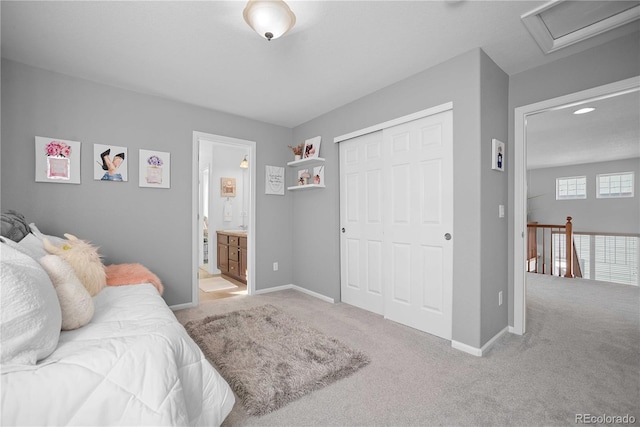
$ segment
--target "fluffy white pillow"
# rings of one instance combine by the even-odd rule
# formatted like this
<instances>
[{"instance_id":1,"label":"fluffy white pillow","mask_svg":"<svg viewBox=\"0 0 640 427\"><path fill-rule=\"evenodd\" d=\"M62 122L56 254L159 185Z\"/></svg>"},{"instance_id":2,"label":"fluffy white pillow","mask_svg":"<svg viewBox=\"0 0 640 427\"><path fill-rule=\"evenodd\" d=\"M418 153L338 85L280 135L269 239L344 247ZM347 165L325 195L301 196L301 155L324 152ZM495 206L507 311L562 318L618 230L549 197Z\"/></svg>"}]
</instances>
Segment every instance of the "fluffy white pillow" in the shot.
<instances>
[{"instance_id":1,"label":"fluffy white pillow","mask_svg":"<svg viewBox=\"0 0 640 427\"><path fill-rule=\"evenodd\" d=\"M40 263L47 273L52 281L59 300L62 316L62 330L71 330L79 328L90 322L94 314L94 303L91 296L77 277L71 265L58 256L54 255L47 255L40 259Z\"/></svg>"},{"instance_id":2,"label":"fluffy white pillow","mask_svg":"<svg viewBox=\"0 0 640 427\"><path fill-rule=\"evenodd\" d=\"M1 242L0 247L0 264L1 364L33 364L51 354L57 346L61 325L61 310L55 290L47 274L41 266L29 256Z\"/></svg>"}]
</instances>

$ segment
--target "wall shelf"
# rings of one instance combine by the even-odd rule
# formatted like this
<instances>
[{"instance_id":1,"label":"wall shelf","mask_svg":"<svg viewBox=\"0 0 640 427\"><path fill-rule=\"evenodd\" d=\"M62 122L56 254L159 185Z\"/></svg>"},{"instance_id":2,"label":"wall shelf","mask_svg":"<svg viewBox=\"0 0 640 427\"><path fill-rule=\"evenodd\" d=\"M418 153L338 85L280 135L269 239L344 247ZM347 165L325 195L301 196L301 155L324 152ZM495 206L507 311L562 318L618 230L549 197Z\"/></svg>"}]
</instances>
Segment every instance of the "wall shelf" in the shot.
<instances>
[{"instance_id":1,"label":"wall shelf","mask_svg":"<svg viewBox=\"0 0 640 427\"><path fill-rule=\"evenodd\" d=\"M307 184L305 185L300 185L288 187L287 189L292 191L299 190L317 189L321 188L325 188L325 185L317 184Z\"/></svg>"},{"instance_id":2,"label":"wall shelf","mask_svg":"<svg viewBox=\"0 0 640 427\"><path fill-rule=\"evenodd\" d=\"M319 168L322 172L319 172L321 176L320 184L314 184L312 183L303 185L299 185L296 180L296 185L288 187L287 190L292 191L308 190L315 189L319 189L326 188L324 182L324 166L325 158L314 157L313 158L309 158L291 161L286 164L290 167L300 167L308 170L310 173ZM310 178L309 182L313 182L313 178Z\"/></svg>"},{"instance_id":3,"label":"wall shelf","mask_svg":"<svg viewBox=\"0 0 640 427\"><path fill-rule=\"evenodd\" d=\"M317 163L321 163L325 162L325 158L305 158L307 159L303 159L291 161L286 164L291 167L296 166L300 166L309 165Z\"/></svg>"}]
</instances>

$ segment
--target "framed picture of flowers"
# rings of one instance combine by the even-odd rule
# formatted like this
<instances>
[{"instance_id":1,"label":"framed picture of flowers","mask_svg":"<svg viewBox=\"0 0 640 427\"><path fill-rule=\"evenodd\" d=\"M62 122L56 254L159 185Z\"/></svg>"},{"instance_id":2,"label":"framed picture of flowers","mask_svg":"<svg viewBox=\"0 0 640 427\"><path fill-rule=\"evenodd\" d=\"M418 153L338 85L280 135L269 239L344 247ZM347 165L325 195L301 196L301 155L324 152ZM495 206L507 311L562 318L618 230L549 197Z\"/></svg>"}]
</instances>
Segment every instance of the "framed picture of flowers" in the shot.
<instances>
[{"instance_id":1,"label":"framed picture of flowers","mask_svg":"<svg viewBox=\"0 0 640 427\"><path fill-rule=\"evenodd\" d=\"M66 183L69 184L80 184L81 180L80 175L80 154L81 142L45 137L35 136L35 178L36 182Z\"/></svg>"},{"instance_id":2,"label":"framed picture of flowers","mask_svg":"<svg viewBox=\"0 0 640 427\"><path fill-rule=\"evenodd\" d=\"M170 153L151 150L139 149L139 187L160 188L170 189Z\"/></svg>"}]
</instances>

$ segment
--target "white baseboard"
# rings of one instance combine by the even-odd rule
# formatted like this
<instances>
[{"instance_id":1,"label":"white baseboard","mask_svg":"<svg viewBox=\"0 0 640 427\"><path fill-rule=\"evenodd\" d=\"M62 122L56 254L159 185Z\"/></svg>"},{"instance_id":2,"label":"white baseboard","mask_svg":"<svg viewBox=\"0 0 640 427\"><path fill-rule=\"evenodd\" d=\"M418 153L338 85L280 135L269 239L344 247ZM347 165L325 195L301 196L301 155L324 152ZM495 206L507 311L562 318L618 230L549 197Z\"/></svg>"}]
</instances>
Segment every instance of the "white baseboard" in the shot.
<instances>
[{"instance_id":1,"label":"white baseboard","mask_svg":"<svg viewBox=\"0 0 640 427\"><path fill-rule=\"evenodd\" d=\"M463 351L478 357L482 357L484 353L486 353L503 334L509 332L509 327L505 327L504 329L500 331L486 343L480 348L473 347L469 345L456 341L452 340L451 343L452 347L458 350Z\"/></svg>"},{"instance_id":2,"label":"white baseboard","mask_svg":"<svg viewBox=\"0 0 640 427\"><path fill-rule=\"evenodd\" d=\"M189 308L195 307L198 305L190 301L190 303L185 303L181 304L173 305L169 307L172 311L176 311Z\"/></svg>"},{"instance_id":3,"label":"white baseboard","mask_svg":"<svg viewBox=\"0 0 640 427\"><path fill-rule=\"evenodd\" d=\"M301 287L293 284L288 284L286 285L282 285L264 289L256 290L255 295L263 294L268 293L284 290L292 289L297 291L314 297L329 303L335 303L334 299L307 289Z\"/></svg>"},{"instance_id":4,"label":"white baseboard","mask_svg":"<svg viewBox=\"0 0 640 427\"><path fill-rule=\"evenodd\" d=\"M451 346L455 349L468 353L475 356L480 357L482 356L482 349L474 347L454 340L451 341Z\"/></svg>"}]
</instances>

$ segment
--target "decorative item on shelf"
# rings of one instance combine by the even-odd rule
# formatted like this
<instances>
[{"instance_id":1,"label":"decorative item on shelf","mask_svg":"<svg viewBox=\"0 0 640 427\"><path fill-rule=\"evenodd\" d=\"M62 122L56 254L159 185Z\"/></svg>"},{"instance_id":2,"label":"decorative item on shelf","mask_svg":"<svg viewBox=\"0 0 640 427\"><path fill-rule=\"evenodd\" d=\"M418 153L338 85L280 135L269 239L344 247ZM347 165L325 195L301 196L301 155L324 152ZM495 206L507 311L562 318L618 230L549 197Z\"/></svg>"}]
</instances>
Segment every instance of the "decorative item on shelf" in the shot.
<instances>
[{"instance_id":1,"label":"decorative item on shelf","mask_svg":"<svg viewBox=\"0 0 640 427\"><path fill-rule=\"evenodd\" d=\"M304 147L304 143L300 143L299 145L295 146L289 146L291 145L287 146L293 151L295 160L300 160L301 158Z\"/></svg>"},{"instance_id":2,"label":"decorative item on shelf","mask_svg":"<svg viewBox=\"0 0 640 427\"><path fill-rule=\"evenodd\" d=\"M298 185L307 185L308 181L311 176L308 170L309 169L303 169L298 171Z\"/></svg>"},{"instance_id":3,"label":"decorative item on shelf","mask_svg":"<svg viewBox=\"0 0 640 427\"><path fill-rule=\"evenodd\" d=\"M321 135L313 138L306 140L304 145L303 158L307 159L308 158L317 158L319 155L321 139Z\"/></svg>"},{"instance_id":4,"label":"decorative item on shelf","mask_svg":"<svg viewBox=\"0 0 640 427\"><path fill-rule=\"evenodd\" d=\"M320 185L324 185L324 165L314 167L313 172L313 184Z\"/></svg>"}]
</instances>

